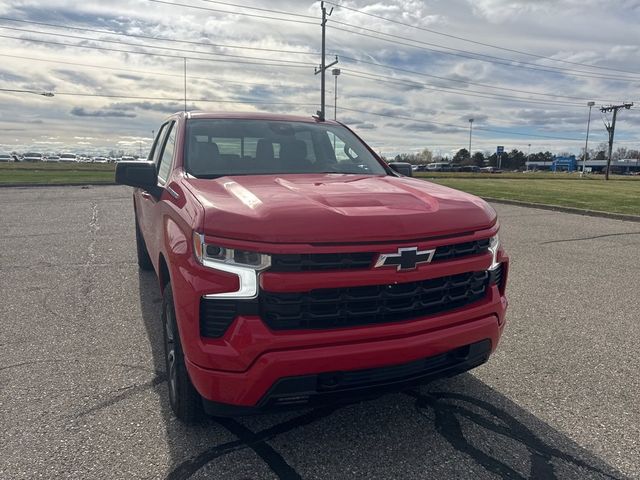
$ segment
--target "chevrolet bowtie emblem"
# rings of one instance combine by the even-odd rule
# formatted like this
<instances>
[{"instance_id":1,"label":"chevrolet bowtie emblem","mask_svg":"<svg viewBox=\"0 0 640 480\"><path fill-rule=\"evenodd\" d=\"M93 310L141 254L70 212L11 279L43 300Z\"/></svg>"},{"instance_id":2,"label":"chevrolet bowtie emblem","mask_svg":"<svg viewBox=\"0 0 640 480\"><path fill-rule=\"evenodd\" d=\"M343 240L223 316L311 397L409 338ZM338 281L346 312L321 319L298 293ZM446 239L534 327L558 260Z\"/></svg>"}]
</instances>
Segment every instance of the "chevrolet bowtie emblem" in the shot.
<instances>
[{"instance_id":1,"label":"chevrolet bowtie emblem","mask_svg":"<svg viewBox=\"0 0 640 480\"><path fill-rule=\"evenodd\" d=\"M374 268L389 266L396 266L398 272L399 271L414 270L420 263L430 263L432 260L435 253L435 249L425 250L419 251L417 247L409 247L405 248L399 248L397 253L390 253L380 254Z\"/></svg>"}]
</instances>

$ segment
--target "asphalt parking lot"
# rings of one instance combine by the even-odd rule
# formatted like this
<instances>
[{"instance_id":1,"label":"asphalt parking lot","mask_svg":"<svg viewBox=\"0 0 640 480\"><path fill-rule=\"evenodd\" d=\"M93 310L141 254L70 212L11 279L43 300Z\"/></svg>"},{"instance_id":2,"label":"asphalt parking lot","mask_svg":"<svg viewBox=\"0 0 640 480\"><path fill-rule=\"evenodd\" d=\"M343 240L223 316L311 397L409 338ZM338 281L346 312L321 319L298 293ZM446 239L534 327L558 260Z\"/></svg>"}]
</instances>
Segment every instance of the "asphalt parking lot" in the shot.
<instances>
[{"instance_id":1,"label":"asphalt parking lot","mask_svg":"<svg viewBox=\"0 0 640 480\"><path fill-rule=\"evenodd\" d=\"M502 237L511 257L509 322L499 350L487 364L470 373L412 391L340 408L206 422L198 427L185 427L171 416L167 403L159 317L160 297L154 275L137 271L130 189L124 187L0 188L0 479L67 478L158 478L285 479L570 478L640 478L640 310L640 224L496 204L501 219Z\"/></svg>"}]
</instances>

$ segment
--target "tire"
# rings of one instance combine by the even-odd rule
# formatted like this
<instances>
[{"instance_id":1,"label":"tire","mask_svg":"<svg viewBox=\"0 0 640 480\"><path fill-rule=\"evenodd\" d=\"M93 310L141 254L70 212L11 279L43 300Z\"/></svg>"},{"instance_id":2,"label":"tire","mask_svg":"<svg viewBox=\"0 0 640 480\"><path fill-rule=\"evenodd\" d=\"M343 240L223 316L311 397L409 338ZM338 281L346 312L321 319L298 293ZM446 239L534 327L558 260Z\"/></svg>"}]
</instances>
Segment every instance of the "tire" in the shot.
<instances>
[{"instance_id":1,"label":"tire","mask_svg":"<svg viewBox=\"0 0 640 480\"><path fill-rule=\"evenodd\" d=\"M191 381L186 368L184 355L176 322L171 284L167 283L164 290L162 316L164 335L165 359L170 406L176 417L183 422L189 424L196 423L203 418L203 411L202 398L196 390Z\"/></svg>"},{"instance_id":2,"label":"tire","mask_svg":"<svg viewBox=\"0 0 640 480\"><path fill-rule=\"evenodd\" d=\"M144 271L149 271L153 270L153 266L142 235L136 217L135 224L136 245L137 253L137 262L140 269Z\"/></svg>"}]
</instances>

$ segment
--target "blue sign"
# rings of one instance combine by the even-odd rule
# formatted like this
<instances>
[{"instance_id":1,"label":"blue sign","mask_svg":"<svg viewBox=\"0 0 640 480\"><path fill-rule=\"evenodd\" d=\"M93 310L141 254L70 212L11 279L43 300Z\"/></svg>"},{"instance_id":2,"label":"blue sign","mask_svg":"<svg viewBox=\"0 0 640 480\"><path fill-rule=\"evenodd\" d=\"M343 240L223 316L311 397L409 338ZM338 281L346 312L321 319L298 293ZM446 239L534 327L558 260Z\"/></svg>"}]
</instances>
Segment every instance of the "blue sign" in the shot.
<instances>
[{"instance_id":1,"label":"blue sign","mask_svg":"<svg viewBox=\"0 0 640 480\"><path fill-rule=\"evenodd\" d=\"M504 146L497 146L497 154L501 154L504 153Z\"/></svg>"}]
</instances>

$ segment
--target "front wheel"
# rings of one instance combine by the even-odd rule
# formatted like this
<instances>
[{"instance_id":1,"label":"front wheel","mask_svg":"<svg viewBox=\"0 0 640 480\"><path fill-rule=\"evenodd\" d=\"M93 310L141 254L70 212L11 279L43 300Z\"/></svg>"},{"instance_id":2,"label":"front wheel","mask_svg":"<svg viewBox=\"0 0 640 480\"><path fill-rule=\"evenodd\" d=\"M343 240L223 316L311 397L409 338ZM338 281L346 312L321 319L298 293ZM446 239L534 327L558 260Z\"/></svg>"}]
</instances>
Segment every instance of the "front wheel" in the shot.
<instances>
[{"instance_id":1,"label":"front wheel","mask_svg":"<svg viewBox=\"0 0 640 480\"><path fill-rule=\"evenodd\" d=\"M203 415L202 399L190 380L187 369L177 326L171 285L169 282L165 287L163 297L163 307L162 318L164 330L164 337L166 368L170 407L178 419L186 423L193 423L199 420Z\"/></svg>"}]
</instances>

